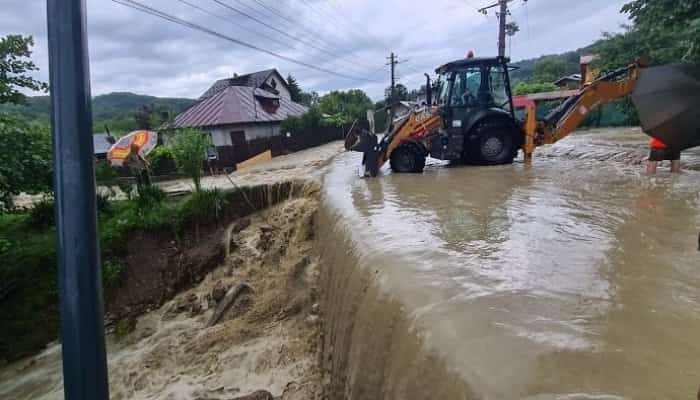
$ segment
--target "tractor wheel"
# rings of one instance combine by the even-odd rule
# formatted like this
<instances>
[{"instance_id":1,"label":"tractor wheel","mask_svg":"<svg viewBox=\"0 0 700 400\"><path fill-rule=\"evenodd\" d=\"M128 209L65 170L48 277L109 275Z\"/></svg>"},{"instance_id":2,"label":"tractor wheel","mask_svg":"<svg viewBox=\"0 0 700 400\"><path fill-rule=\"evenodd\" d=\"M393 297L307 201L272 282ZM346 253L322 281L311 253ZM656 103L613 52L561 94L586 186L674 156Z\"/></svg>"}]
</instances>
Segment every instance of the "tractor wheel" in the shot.
<instances>
[{"instance_id":1,"label":"tractor wheel","mask_svg":"<svg viewBox=\"0 0 700 400\"><path fill-rule=\"evenodd\" d=\"M419 173L423 172L426 159L425 154L417 145L411 144L405 144L397 147L392 153L390 157L390 164L392 171L399 173Z\"/></svg>"},{"instance_id":2,"label":"tractor wheel","mask_svg":"<svg viewBox=\"0 0 700 400\"><path fill-rule=\"evenodd\" d=\"M507 164L512 163L518 152L518 145L516 137L518 133L513 124L506 121L493 120L480 122L474 127L469 135L470 140L465 141L466 148L464 150L464 161L468 163L482 165L490 165Z\"/></svg>"}]
</instances>

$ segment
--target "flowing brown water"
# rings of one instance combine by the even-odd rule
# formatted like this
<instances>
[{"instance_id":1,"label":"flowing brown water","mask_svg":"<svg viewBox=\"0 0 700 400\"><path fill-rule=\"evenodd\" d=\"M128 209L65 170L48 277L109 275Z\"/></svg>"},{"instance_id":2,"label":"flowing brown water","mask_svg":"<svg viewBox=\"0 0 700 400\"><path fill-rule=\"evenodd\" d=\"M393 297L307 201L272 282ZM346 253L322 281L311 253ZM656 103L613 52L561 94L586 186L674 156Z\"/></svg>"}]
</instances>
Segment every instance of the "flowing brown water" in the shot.
<instances>
[{"instance_id":1,"label":"flowing brown water","mask_svg":"<svg viewBox=\"0 0 700 400\"><path fill-rule=\"evenodd\" d=\"M357 178L358 153L338 156L324 179L321 204L313 227L319 270L319 298L322 327L319 362L323 369L325 398L334 399L686 399L694 397L700 383L700 253L697 249L700 226L700 150L683 153L684 174L672 177L663 165L657 178L642 175L646 138L635 130L579 133L554 146L539 150L531 168L521 164L484 168L429 164L423 175L385 174L375 179ZM227 339L218 343L224 350L200 363L201 354L176 345L184 372L167 365L155 374L145 371L140 356L153 353L171 358L171 351L160 351L161 344L208 334L202 323L186 315L151 329L164 309L145 314L141 319L149 335L132 343L113 345L110 355L112 393L116 396L130 388L128 373L167 378L166 390L148 386L124 398L190 399L194 387L210 398L230 399L219 379L244 391L265 386L276 394L283 391L286 369L277 370L264 382L255 376L257 369L226 355L256 352ZM0 369L0 398L61 399L60 348L54 345L41 355ZM307 197L306 185L300 185L289 197ZM291 359L295 363L306 362L307 354ZM215 374L206 369L223 360ZM219 352L205 343L203 351ZM267 205L276 203L266 194Z\"/></svg>"},{"instance_id":2,"label":"flowing brown water","mask_svg":"<svg viewBox=\"0 0 700 400\"><path fill-rule=\"evenodd\" d=\"M334 384L344 389L346 398L633 399L694 398L700 384L700 253L697 248L700 225L699 172L689 171L674 177L664 171L652 178L642 175L646 139L636 131L583 133L540 152L530 168L522 164L484 168L431 165L420 175L386 173L375 180L357 178L358 154L347 154L339 158L324 180L326 214L335 217L320 220L336 227L327 229L325 257L336 276L335 290L344 294L346 325L338 315L326 334L342 336L327 339L326 352L333 354ZM422 379L415 359L430 360L431 379ZM410 354L403 342L415 340L425 355ZM685 167L698 165L697 151L684 154ZM337 265L356 264L366 273L344 271ZM421 386L422 392L395 390ZM383 304L395 304L393 311ZM457 375L463 384L453 383Z\"/></svg>"}]
</instances>

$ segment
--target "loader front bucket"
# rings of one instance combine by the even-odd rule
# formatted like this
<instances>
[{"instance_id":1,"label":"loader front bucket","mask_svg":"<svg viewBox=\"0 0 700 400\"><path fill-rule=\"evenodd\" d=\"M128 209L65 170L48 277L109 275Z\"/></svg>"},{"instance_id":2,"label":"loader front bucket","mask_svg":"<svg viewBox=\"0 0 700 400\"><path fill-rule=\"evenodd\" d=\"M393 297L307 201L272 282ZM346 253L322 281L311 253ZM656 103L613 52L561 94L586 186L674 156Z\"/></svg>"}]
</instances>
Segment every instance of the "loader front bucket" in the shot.
<instances>
[{"instance_id":1,"label":"loader front bucket","mask_svg":"<svg viewBox=\"0 0 700 400\"><path fill-rule=\"evenodd\" d=\"M345 139L345 149L349 151L354 151L363 153L362 163L364 176L368 175L374 177L378 174L380 149L377 136L370 132L356 128L351 130L347 135Z\"/></svg>"}]
</instances>

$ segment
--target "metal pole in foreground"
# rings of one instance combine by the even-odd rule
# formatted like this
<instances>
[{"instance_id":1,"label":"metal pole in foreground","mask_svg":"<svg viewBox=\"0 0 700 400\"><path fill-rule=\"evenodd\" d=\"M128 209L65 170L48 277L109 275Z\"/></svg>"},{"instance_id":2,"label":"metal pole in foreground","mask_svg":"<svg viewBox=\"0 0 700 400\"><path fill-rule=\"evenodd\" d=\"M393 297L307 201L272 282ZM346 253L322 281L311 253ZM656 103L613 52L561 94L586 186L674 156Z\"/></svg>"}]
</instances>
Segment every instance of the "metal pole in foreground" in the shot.
<instances>
[{"instance_id":1,"label":"metal pole in foreground","mask_svg":"<svg viewBox=\"0 0 700 400\"><path fill-rule=\"evenodd\" d=\"M65 400L109 400L103 319L103 308L99 257L94 172L91 104L85 11L85 0L47 0L47 9L53 145L54 156L58 259L62 349Z\"/></svg>"}]
</instances>

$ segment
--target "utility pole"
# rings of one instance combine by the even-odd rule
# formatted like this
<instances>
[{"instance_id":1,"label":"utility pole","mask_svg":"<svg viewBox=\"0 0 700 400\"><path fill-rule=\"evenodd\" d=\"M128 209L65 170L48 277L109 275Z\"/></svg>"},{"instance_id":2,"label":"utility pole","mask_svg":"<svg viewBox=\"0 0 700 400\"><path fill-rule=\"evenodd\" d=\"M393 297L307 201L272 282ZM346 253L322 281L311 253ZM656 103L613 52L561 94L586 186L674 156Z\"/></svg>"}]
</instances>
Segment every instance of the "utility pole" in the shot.
<instances>
[{"instance_id":1,"label":"utility pole","mask_svg":"<svg viewBox=\"0 0 700 400\"><path fill-rule=\"evenodd\" d=\"M65 400L105 400L109 398L103 315L103 307L95 193L91 101L85 8L86 0L47 0L47 15L51 101L51 121L53 137L58 271L64 388Z\"/></svg>"},{"instance_id":2,"label":"utility pole","mask_svg":"<svg viewBox=\"0 0 700 400\"><path fill-rule=\"evenodd\" d=\"M499 0L500 7L499 16L499 30L498 49L498 53L499 57L505 57L505 51L506 43L505 45L506 31L506 18L508 10L507 3L509 2L506 0Z\"/></svg>"},{"instance_id":3,"label":"utility pole","mask_svg":"<svg viewBox=\"0 0 700 400\"><path fill-rule=\"evenodd\" d=\"M391 66L391 89L390 102L388 103L393 103L395 99L395 79L396 81L395 74L395 68L398 63L396 55L392 52L388 58L390 62L386 64Z\"/></svg>"},{"instance_id":4,"label":"utility pole","mask_svg":"<svg viewBox=\"0 0 700 400\"><path fill-rule=\"evenodd\" d=\"M499 57L505 57L507 27L507 17L509 14L508 4L516 0L498 0L498 2L494 4L484 7L478 10L480 12L485 15L487 15L489 9L499 7L499 11L497 15L499 19L499 28L498 49L498 53ZM523 2L527 3L527 0L523 0Z\"/></svg>"}]
</instances>

